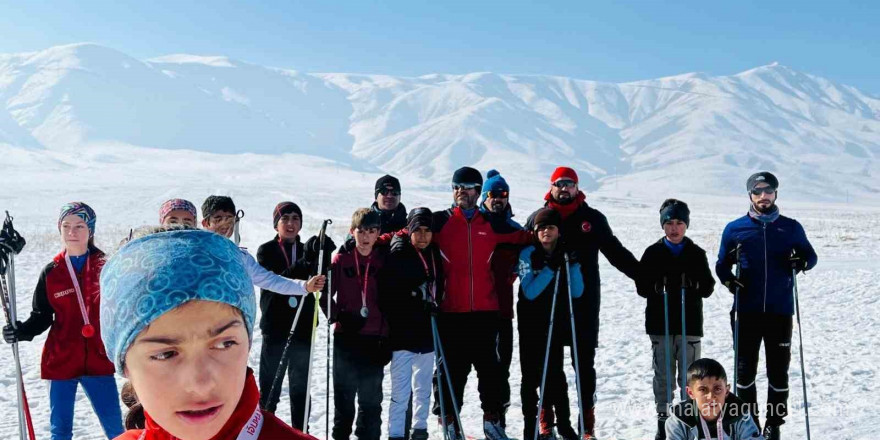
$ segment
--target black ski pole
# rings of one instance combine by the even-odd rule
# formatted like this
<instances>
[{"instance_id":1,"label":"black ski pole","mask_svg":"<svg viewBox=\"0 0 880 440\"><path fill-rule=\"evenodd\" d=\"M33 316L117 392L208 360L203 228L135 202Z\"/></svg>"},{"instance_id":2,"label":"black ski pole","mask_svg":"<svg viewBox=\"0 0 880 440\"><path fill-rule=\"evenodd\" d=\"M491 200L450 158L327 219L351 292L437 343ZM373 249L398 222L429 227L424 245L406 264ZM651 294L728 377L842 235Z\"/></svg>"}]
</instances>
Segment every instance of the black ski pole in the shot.
<instances>
[{"instance_id":1,"label":"black ski pole","mask_svg":"<svg viewBox=\"0 0 880 440\"><path fill-rule=\"evenodd\" d=\"M449 396L454 411L455 423L457 424L458 430L462 439L466 438L460 416L459 407L455 395L452 383L452 379L449 373L448 366L439 335L435 316L432 314L431 321L432 319L432 327L434 332L437 336L437 348L439 351L439 355L442 361L440 363L443 368L443 374L446 379L447 384L450 395ZM438 386L442 386L441 385L438 381Z\"/></svg>"},{"instance_id":2,"label":"black ski pole","mask_svg":"<svg viewBox=\"0 0 880 440\"><path fill-rule=\"evenodd\" d=\"M13 218L7 210L6 215L0 234L0 297L6 321L14 330L16 327L17 315L15 295L14 256L22 251L26 243L25 239L13 228ZM18 403L17 410L19 422L19 434L21 440L35 440L35 434L26 394L21 367L20 356L17 342L11 343L16 373L17 397Z\"/></svg>"},{"instance_id":3,"label":"black ski pole","mask_svg":"<svg viewBox=\"0 0 880 440\"><path fill-rule=\"evenodd\" d=\"M457 440L449 437L448 427L445 406L444 394L441 373L442 369L440 361L439 350L440 342L436 327L433 322L434 318L432 313L432 331L434 348L435 362L435 374L441 421L443 432L443 436L445 440Z\"/></svg>"},{"instance_id":4,"label":"black ski pole","mask_svg":"<svg viewBox=\"0 0 880 440\"><path fill-rule=\"evenodd\" d=\"M551 304L548 333L540 385L539 401L538 402L535 428L534 435L534 440L538 440L540 429L540 416L544 398L546 378L554 324L555 310L558 295L559 281L559 272L557 269L555 279L554 292Z\"/></svg>"},{"instance_id":5,"label":"black ski pole","mask_svg":"<svg viewBox=\"0 0 880 440\"><path fill-rule=\"evenodd\" d=\"M329 431L330 389L330 374L331 352L331 345L332 329L331 325L332 309L332 297L333 293L332 288L332 268L328 270L327 281L327 336L326 359L326 388L325 411L325 439L329 440L330 436Z\"/></svg>"},{"instance_id":6,"label":"black ski pole","mask_svg":"<svg viewBox=\"0 0 880 440\"><path fill-rule=\"evenodd\" d=\"M576 332L573 305L571 293L571 281L569 261L568 253L564 254L568 290L569 294L567 295L568 299L570 318L572 342L573 362L574 366L578 399L579 417L579 438L583 438L584 432L586 428L584 421L584 415L583 402L581 390L580 372L578 358L578 352Z\"/></svg>"},{"instance_id":7,"label":"black ski pole","mask_svg":"<svg viewBox=\"0 0 880 440\"><path fill-rule=\"evenodd\" d=\"M799 307L799 299L797 281L797 272L795 268L792 268L793 289L798 327L800 361L803 391L805 416L806 432L807 440L810 440L809 405L807 395L807 387L804 362L803 342L802 329Z\"/></svg>"},{"instance_id":8,"label":"black ski pole","mask_svg":"<svg viewBox=\"0 0 880 440\"><path fill-rule=\"evenodd\" d=\"M686 372L689 366L687 362L687 357L688 345L686 327L686 292L685 288L686 282L686 277L685 273L682 273L681 280L681 341L680 345L681 355L681 360L678 371L681 378L680 390L681 402L685 402L687 399L686 386L687 381L686 376Z\"/></svg>"},{"instance_id":9,"label":"black ski pole","mask_svg":"<svg viewBox=\"0 0 880 440\"><path fill-rule=\"evenodd\" d=\"M735 250L736 265L735 276L735 281L736 283L734 295L734 369L733 373L734 389L734 395L738 396L739 385L738 380L739 358L739 298L741 291L740 283L741 273L741 263L740 259L741 255L741 243L737 243Z\"/></svg>"},{"instance_id":10,"label":"black ski pole","mask_svg":"<svg viewBox=\"0 0 880 440\"><path fill-rule=\"evenodd\" d=\"M664 277L663 282L664 323L664 337L665 353L664 357L665 363L666 392L667 400L667 412L673 400L671 373L672 366L670 340L669 323L668 290L666 277Z\"/></svg>"}]
</instances>

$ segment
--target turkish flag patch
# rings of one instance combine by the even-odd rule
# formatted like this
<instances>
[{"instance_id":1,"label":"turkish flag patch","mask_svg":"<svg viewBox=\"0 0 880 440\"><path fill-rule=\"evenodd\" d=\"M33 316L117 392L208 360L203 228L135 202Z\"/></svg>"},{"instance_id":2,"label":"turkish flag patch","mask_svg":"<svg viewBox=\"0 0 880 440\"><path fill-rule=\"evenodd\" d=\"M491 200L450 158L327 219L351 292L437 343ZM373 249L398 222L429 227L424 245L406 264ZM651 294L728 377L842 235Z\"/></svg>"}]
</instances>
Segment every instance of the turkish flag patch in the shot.
<instances>
[{"instance_id":1,"label":"turkish flag patch","mask_svg":"<svg viewBox=\"0 0 880 440\"><path fill-rule=\"evenodd\" d=\"M582 231L585 233L587 233L591 231L592 227L590 222L586 221L584 221L581 226Z\"/></svg>"}]
</instances>

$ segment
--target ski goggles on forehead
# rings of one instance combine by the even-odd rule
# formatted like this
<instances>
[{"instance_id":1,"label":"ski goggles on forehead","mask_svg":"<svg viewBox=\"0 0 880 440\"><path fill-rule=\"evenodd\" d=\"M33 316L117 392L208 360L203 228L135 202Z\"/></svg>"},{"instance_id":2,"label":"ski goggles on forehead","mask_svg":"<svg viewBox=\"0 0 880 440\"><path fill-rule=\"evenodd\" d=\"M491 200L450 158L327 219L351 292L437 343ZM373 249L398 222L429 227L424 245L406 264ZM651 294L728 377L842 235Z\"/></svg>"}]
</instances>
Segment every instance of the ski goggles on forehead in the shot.
<instances>
[{"instance_id":1,"label":"ski goggles on forehead","mask_svg":"<svg viewBox=\"0 0 880 440\"><path fill-rule=\"evenodd\" d=\"M768 194L774 194L776 191L776 189L770 186L765 186L767 187L754 188L751 190L751 194L755 195Z\"/></svg>"},{"instance_id":2,"label":"ski goggles on forehead","mask_svg":"<svg viewBox=\"0 0 880 440\"><path fill-rule=\"evenodd\" d=\"M509 193L508 191L498 190L493 190L488 192L490 198L507 198L509 197Z\"/></svg>"},{"instance_id":3,"label":"ski goggles on forehead","mask_svg":"<svg viewBox=\"0 0 880 440\"><path fill-rule=\"evenodd\" d=\"M555 182L554 181L553 185L558 188L563 189L571 188L575 186L577 184L572 180L559 180Z\"/></svg>"},{"instance_id":4,"label":"ski goggles on forehead","mask_svg":"<svg viewBox=\"0 0 880 440\"><path fill-rule=\"evenodd\" d=\"M454 184L452 185L452 189L456 191L463 190L473 190L478 188L482 185L471 183L463 183L461 184Z\"/></svg>"}]
</instances>

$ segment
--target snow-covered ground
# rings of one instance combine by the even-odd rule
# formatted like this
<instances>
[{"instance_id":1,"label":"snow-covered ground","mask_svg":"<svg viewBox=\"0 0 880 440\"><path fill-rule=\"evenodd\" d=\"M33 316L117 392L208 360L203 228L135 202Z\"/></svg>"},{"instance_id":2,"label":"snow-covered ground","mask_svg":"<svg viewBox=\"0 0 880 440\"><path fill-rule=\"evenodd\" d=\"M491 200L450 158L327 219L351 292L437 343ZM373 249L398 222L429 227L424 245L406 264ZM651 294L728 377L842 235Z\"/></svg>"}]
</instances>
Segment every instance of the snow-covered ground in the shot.
<instances>
[{"instance_id":1,"label":"snow-covered ground","mask_svg":"<svg viewBox=\"0 0 880 440\"><path fill-rule=\"evenodd\" d=\"M273 236L270 211L279 200L294 200L305 212L304 236L314 233L322 218L333 218L331 236L340 241L353 209L371 204L373 183L379 174L357 171L327 159L298 155L263 156L250 154L231 156L186 151L148 150L116 145L70 153L25 150L0 145L0 211L9 210L16 218L16 226L29 242L15 263L20 317L27 317L38 272L61 247L55 224L57 210L65 201L84 200L97 210L97 245L110 253L132 227L155 223L159 204L170 197L185 197L199 205L209 194L229 194L246 213L243 223L243 244L252 250ZM788 200L783 190L779 203L784 214L800 220L819 255L819 267L799 278L812 427L814 434L844 439L873 438L868 428L880 413L872 399L880 389L875 381L880 360L875 343L880 304L875 294L880 268L880 206L848 205L842 194L838 204ZM602 260L603 291L600 346L596 362L598 375L597 434L602 439L651 439L655 428L651 387L650 344L644 332L644 300L636 295L632 283ZM642 199L636 189L616 190L613 184L588 195L588 201L607 215L616 234L636 256L661 235L657 212L662 198ZM692 210L690 236L714 257L724 224L746 212L747 196L733 198L669 193L688 202ZM732 354L728 315L732 297L721 287L704 303L705 329L703 355L721 360L730 373ZM49 438L47 385L38 377L43 336L21 344L22 364L38 438ZM0 437L4 439L16 437L15 386L10 349L0 349ZM447 207L451 199L444 182L403 179L403 201L409 209L421 205L439 209ZM326 332L321 324L315 349L312 433L324 438L324 378ZM801 438L804 433L800 371L797 355L799 341L795 338L791 369L791 413L784 431L787 438ZM520 221L539 206L546 187L512 181L512 205ZM81 391L76 404L75 439L100 439L100 426ZM481 416L474 377L472 373L462 413L467 434L479 436ZM521 437L522 426L518 392L520 378L516 348L510 381L514 403L508 415L510 435ZM261 337L256 335L249 363L257 370ZM386 378L383 419L386 415L391 382ZM286 396L279 406L281 419L289 419ZM759 390L766 390L766 376L759 374ZM574 395L574 375L569 367L570 394ZM785 189L785 170L778 173ZM730 177L744 182L747 175Z\"/></svg>"}]
</instances>

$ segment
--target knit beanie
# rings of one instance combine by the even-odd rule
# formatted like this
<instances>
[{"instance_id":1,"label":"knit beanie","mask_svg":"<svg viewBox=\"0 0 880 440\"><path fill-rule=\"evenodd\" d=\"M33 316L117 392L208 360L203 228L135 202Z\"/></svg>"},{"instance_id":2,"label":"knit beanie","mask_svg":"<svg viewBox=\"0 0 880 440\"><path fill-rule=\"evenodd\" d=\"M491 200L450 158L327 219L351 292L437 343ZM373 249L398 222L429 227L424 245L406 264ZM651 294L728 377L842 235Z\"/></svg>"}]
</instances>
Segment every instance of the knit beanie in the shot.
<instances>
[{"instance_id":1,"label":"knit beanie","mask_svg":"<svg viewBox=\"0 0 880 440\"><path fill-rule=\"evenodd\" d=\"M174 211L180 210L189 212L196 220L198 217L198 213L196 207L192 203L187 200L181 199L170 199L162 204L159 211L159 224L162 224L167 216Z\"/></svg>"},{"instance_id":2,"label":"knit beanie","mask_svg":"<svg viewBox=\"0 0 880 440\"><path fill-rule=\"evenodd\" d=\"M533 222L536 229L546 226L555 226L558 228L561 226L562 220L561 216L558 211L550 208L542 208L535 213Z\"/></svg>"},{"instance_id":3,"label":"knit beanie","mask_svg":"<svg viewBox=\"0 0 880 440\"><path fill-rule=\"evenodd\" d=\"M509 191L510 189L506 181L497 170L493 169L487 172L487 178L483 186L482 198L485 200L491 191Z\"/></svg>"},{"instance_id":4,"label":"knit beanie","mask_svg":"<svg viewBox=\"0 0 880 440\"><path fill-rule=\"evenodd\" d=\"M688 205L684 202L674 199L667 199L662 203L660 210L660 221L662 227L667 222L674 219L680 220L686 224L689 228L689 213L690 213Z\"/></svg>"},{"instance_id":5,"label":"knit beanie","mask_svg":"<svg viewBox=\"0 0 880 440\"><path fill-rule=\"evenodd\" d=\"M288 201L284 201L277 204L273 212L273 228L276 228L279 221L282 216L288 214L295 213L299 215L300 219L303 217L302 212L299 206L292 202Z\"/></svg>"},{"instance_id":6,"label":"knit beanie","mask_svg":"<svg viewBox=\"0 0 880 440\"><path fill-rule=\"evenodd\" d=\"M242 312L249 338L252 336L256 312L256 306L252 283L241 257L241 252L232 241L212 232L201 230L177 230L150 234L127 243L104 265L100 278L101 297L100 308L101 335L109 359L115 364L117 372L122 372L126 353L140 332L162 315L192 300L214 301L231 305Z\"/></svg>"},{"instance_id":7,"label":"knit beanie","mask_svg":"<svg viewBox=\"0 0 880 440\"><path fill-rule=\"evenodd\" d=\"M425 226L431 231L433 224L433 215L431 209L424 207L419 207L410 211L407 217L407 230L411 233L420 227Z\"/></svg>"},{"instance_id":8,"label":"knit beanie","mask_svg":"<svg viewBox=\"0 0 880 440\"><path fill-rule=\"evenodd\" d=\"M374 198L376 198L381 190L388 187L399 192L401 191L401 186L399 181L397 178L390 175L384 175L377 180L375 184L374 194Z\"/></svg>"},{"instance_id":9,"label":"knit beanie","mask_svg":"<svg viewBox=\"0 0 880 440\"><path fill-rule=\"evenodd\" d=\"M455 171L452 180L452 184L476 184L482 186L483 182L482 176L479 171L471 167L462 167Z\"/></svg>"},{"instance_id":10,"label":"knit beanie","mask_svg":"<svg viewBox=\"0 0 880 440\"><path fill-rule=\"evenodd\" d=\"M71 202L66 204L61 208L58 219L58 230L61 231L61 224L64 218L70 215L75 215L81 218L86 223L89 230L89 234L90 238L94 236L96 223L96 212L89 206L82 202Z\"/></svg>"}]
</instances>

